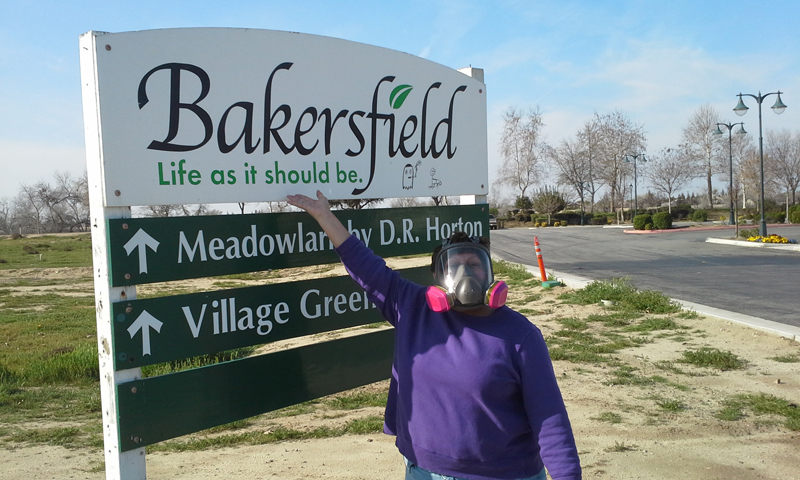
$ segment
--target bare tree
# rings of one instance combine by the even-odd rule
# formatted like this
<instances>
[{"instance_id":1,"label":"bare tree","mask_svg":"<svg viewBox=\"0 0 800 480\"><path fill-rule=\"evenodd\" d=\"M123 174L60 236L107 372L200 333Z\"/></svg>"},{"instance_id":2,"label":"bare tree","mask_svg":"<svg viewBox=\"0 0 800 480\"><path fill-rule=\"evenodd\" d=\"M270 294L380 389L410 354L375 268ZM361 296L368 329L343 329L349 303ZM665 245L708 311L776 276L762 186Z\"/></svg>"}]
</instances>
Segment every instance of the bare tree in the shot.
<instances>
[{"instance_id":1,"label":"bare tree","mask_svg":"<svg viewBox=\"0 0 800 480\"><path fill-rule=\"evenodd\" d=\"M61 219L63 228L72 231L76 230L81 231L87 231L89 224L89 208L88 185L88 177L85 170L83 175L77 179L73 180L68 172L56 172L54 175L56 184L54 188L58 201L57 207L59 211L59 218Z\"/></svg>"},{"instance_id":2,"label":"bare tree","mask_svg":"<svg viewBox=\"0 0 800 480\"><path fill-rule=\"evenodd\" d=\"M11 235L10 234L14 233L18 226L15 220L13 202L7 198L2 198L0 201L0 232Z\"/></svg>"},{"instance_id":3,"label":"bare tree","mask_svg":"<svg viewBox=\"0 0 800 480\"><path fill-rule=\"evenodd\" d=\"M550 148L545 141L542 132L544 126L540 111L531 109L527 113L511 108L503 114L504 127L500 143L500 153L504 160L498 172L498 182L512 187L520 192L520 196L525 196L527 189L538 183L540 179L543 159L548 156Z\"/></svg>"},{"instance_id":4,"label":"bare tree","mask_svg":"<svg viewBox=\"0 0 800 480\"><path fill-rule=\"evenodd\" d=\"M398 198L394 198L389 201L390 208L405 208L421 206L422 204L419 198L415 197L402 197Z\"/></svg>"},{"instance_id":5,"label":"bare tree","mask_svg":"<svg viewBox=\"0 0 800 480\"><path fill-rule=\"evenodd\" d=\"M554 152L553 159L558 171L558 179L560 184L567 186L570 190L574 190L580 202L581 208L581 215L584 215L584 201L586 196L590 191L590 174L591 170L586 152L582 148L582 144L577 140L563 140L559 146Z\"/></svg>"},{"instance_id":6,"label":"bare tree","mask_svg":"<svg viewBox=\"0 0 800 480\"><path fill-rule=\"evenodd\" d=\"M761 174L760 173L760 157L757 148L752 146L739 153L738 169L740 177L742 200L742 208L747 208L751 202L756 207L758 206ZM769 172L765 170L765 175Z\"/></svg>"},{"instance_id":7,"label":"bare tree","mask_svg":"<svg viewBox=\"0 0 800 480\"><path fill-rule=\"evenodd\" d=\"M594 114L598 126L601 150L598 174L611 189L611 211L616 211L616 206L624 203L624 192L627 184L626 180L632 170L631 165L624 162L625 155L644 152L646 140L643 127L635 124L626 116L617 110L609 114L603 115Z\"/></svg>"},{"instance_id":8,"label":"bare tree","mask_svg":"<svg viewBox=\"0 0 800 480\"><path fill-rule=\"evenodd\" d=\"M791 203L796 204L796 192L800 183L800 134L793 135L789 130L784 129L779 131L767 130L766 135L767 144L765 160L769 160L768 167L774 181L780 188L786 192L787 198L791 196Z\"/></svg>"},{"instance_id":9,"label":"bare tree","mask_svg":"<svg viewBox=\"0 0 800 480\"><path fill-rule=\"evenodd\" d=\"M697 172L696 167L692 162L686 161L689 155L688 151L666 148L656 155L651 155L648 162L649 166L645 175L650 181L653 187L657 190L664 193L668 199L668 210L671 214L671 207L672 199L675 193L690 183L692 179L696 177Z\"/></svg>"},{"instance_id":10,"label":"bare tree","mask_svg":"<svg viewBox=\"0 0 800 480\"><path fill-rule=\"evenodd\" d=\"M266 205L266 209L258 208L253 213L279 213L284 212L291 211L291 207L287 202L281 201L272 201L268 202L264 202Z\"/></svg>"},{"instance_id":11,"label":"bare tree","mask_svg":"<svg viewBox=\"0 0 800 480\"><path fill-rule=\"evenodd\" d=\"M42 233L44 228L44 219L47 206L42 201L40 196L38 195L37 186L25 185L21 185L20 192L15 200L15 212L22 225L23 229L33 231L36 233Z\"/></svg>"},{"instance_id":12,"label":"bare tree","mask_svg":"<svg viewBox=\"0 0 800 480\"><path fill-rule=\"evenodd\" d=\"M719 115L711 105L703 105L691 116L682 133L682 142L686 147L691 155L689 159L698 165L702 165L702 170L707 182L707 190L709 206L713 208L713 193L712 178L715 173L720 173L719 163L713 160L721 155L721 141L718 137L711 134L719 121Z\"/></svg>"},{"instance_id":13,"label":"bare tree","mask_svg":"<svg viewBox=\"0 0 800 480\"><path fill-rule=\"evenodd\" d=\"M598 160L601 156L601 148L602 148L599 124L599 116L595 113L594 117L586 122L582 128L577 132L577 139L581 146L581 151L584 152L585 158L586 178L585 182L588 183L587 190L590 195L591 212L593 213L596 194L604 185L602 178L598 173Z\"/></svg>"},{"instance_id":14,"label":"bare tree","mask_svg":"<svg viewBox=\"0 0 800 480\"><path fill-rule=\"evenodd\" d=\"M168 217L193 216L200 216L221 214L220 211L212 209L205 204L179 204L175 205L152 205L143 207L140 214L145 217L157 217L161 218Z\"/></svg>"},{"instance_id":15,"label":"bare tree","mask_svg":"<svg viewBox=\"0 0 800 480\"><path fill-rule=\"evenodd\" d=\"M360 198L354 199L336 200L332 200L328 203L334 208L341 209L353 209L358 210L363 209L372 204L378 203L384 200L383 198L374 198L370 199Z\"/></svg>"}]
</instances>

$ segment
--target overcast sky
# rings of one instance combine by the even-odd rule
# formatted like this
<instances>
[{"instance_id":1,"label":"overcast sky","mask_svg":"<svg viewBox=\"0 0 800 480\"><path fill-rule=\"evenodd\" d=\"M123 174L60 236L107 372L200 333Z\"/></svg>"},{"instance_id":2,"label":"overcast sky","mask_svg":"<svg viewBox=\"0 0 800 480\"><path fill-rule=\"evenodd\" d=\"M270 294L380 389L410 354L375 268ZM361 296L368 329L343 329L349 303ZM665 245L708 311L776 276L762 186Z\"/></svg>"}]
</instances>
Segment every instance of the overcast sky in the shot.
<instances>
[{"instance_id":1,"label":"overcast sky","mask_svg":"<svg viewBox=\"0 0 800 480\"><path fill-rule=\"evenodd\" d=\"M111 32L180 27L241 27L291 31L336 37L398 50L425 58L455 69L470 66L484 69L488 95L490 181L500 163L497 145L502 125L501 113L509 107L539 107L544 116L546 140L553 145L572 136L596 112L603 114L618 109L646 130L648 153L677 145L688 118L703 104L713 105L727 122L744 121L747 131L758 136L757 104L752 99L745 101L752 110L741 119L732 112L737 94L780 91L788 109L779 117L770 111L774 96L764 101L764 128L799 130L800 100L800 1L622 1L519 0L307 1L112 1L35 1L5 0L0 3L0 198L16 196L21 185L50 180L56 170L79 176L85 169L83 126L78 47L79 35L91 30ZM641 177L640 192L647 186Z\"/></svg>"}]
</instances>

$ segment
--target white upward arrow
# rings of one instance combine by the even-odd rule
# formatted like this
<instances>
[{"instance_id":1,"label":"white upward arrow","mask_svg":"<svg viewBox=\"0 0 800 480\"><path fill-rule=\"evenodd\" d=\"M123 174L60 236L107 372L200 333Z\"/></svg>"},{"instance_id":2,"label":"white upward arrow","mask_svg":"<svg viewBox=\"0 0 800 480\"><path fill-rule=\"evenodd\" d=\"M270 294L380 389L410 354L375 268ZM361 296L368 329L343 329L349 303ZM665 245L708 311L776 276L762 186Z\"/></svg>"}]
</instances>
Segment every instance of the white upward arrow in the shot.
<instances>
[{"instance_id":1,"label":"white upward arrow","mask_svg":"<svg viewBox=\"0 0 800 480\"><path fill-rule=\"evenodd\" d=\"M138 248L139 260L139 273L147 273L147 265L146 246L156 252L160 242L157 241L141 229L140 228L124 246L124 248L129 256L133 250Z\"/></svg>"},{"instance_id":2,"label":"white upward arrow","mask_svg":"<svg viewBox=\"0 0 800 480\"><path fill-rule=\"evenodd\" d=\"M140 329L142 333L143 351L142 355L151 355L150 344L150 328L152 328L159 333L163 323L144 310L127 330L130 333L131 340Z\"/></svg>"}]
</instances>

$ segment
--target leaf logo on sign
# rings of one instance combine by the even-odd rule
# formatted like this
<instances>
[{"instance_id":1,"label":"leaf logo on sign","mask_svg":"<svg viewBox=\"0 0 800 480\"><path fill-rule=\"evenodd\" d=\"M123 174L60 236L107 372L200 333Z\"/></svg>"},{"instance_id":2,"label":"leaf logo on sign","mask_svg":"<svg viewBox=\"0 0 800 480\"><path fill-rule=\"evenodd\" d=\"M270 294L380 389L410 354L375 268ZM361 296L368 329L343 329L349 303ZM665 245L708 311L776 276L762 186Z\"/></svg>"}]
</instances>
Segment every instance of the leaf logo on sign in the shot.
<instances>
[{"instance_id":1,"label":"leaf logo on sign","mask_svg":"<svg viewBox=\"0 0 800 480\"><path fill-rule=\"evenodd\" d=\"M404 84L396 87L391 93L389 99L390 106L394 109L399 109L402 105L413 88L412 86Z\"/></svg>"}]
</instances>

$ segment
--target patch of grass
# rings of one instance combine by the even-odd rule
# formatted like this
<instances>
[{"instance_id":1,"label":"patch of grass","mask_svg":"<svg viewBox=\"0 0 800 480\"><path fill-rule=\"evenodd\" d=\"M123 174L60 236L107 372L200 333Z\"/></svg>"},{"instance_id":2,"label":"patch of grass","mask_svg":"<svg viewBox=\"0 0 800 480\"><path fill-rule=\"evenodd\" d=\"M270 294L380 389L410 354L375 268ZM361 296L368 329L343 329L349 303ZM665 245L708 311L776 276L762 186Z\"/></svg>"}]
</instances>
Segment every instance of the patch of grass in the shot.
<instances>
[{"instance_id":1,"label":"patch of grass","mask_svg":"<svg viewBox=\"0 0 800 480\"><path fill-rule=\"evenodd\" d=\"M800 431L800 407L795 403L773 395L761 393L759 394L743 394L737 395L726 401L723 409L716 417L725 420L737 420L744 417L743 410L748 408L754 415L772 415L784 418L784 425L788 430L795 431Z\"/></svg>"},{"instance_id":2,"label":"patch of grass","mask_svg":"<svg viewBox=\"0 0 800 480\"><path fill-rule=\"evenodd\" d=\"M264 413L265 418L275 418L296 416L311 413L317 410L320 402L317 400L311 400L303 403L292 405L275 411Z\"/></svg>"},{"instance_id":3,"label":"patch of grass","mask_svg":"<svg viewBox=\"0 0 800 480\"><path fill-rule=\"evenodd\" d=\"M370 329L376 329L385 327L391 325L386 321L379 321L381 322L377 322L369 324L363 325L363 328Z\"/></svg>"},{"instance_id":4,"label":"patch of grass","mask_svg":"<svg viewBox=\"0 0 800 480\"><path fill-rule=\"evenodd\" d=\"M615 441L615 445L612 447L608 447L604 449L605 452L610 453L620 453L637 450L639 448L637 444L626 445L624 442L620 443Z\"/></svg>"},{"instance_id":5,"label":"patch of grass","mask_svg":"<svg viewBox=\"0 0 800 480\"><path fill-rule=\"evenodd\" d=\"M591 418L593 420L613 424L618 424L622 422L622 417L618 414L611 412L603 412L599 416Z\"/></svg>"},{"instance_id":6,"label":"patch of grass","mask_svg":"<svg viewBox=\"0 0 800 480\"><path fill-rule=\"evenodd\" d=\"M388 388L387 390L376 392L369 392L363 391L349 392L329 397L322 402L331 408L342 410L352 410L367 407L385 407L388 394Z\"/></svg>"},{"instance_id":7,"label":"patch of grass","mask_svg":"<svg viewBox=\"0 0 800 480\"><path fill-rule=\"evenodd\" d=\"M677 314L676 317L682 319L695 319L699 318L700 315L694 310L683 310L683 311Z\"/></svg>"},{"instance_id":8,"label":"patch of grass","mask_svg":"<svg viewBox=\"0 0 800 480\"><path fill-rule=\"evenodd\" d=\"M40 386L42 382L59 381L59 377L67 382L72 374L63 370L74 371L69 365L76 362L87 366L91 361L90 356L94 354L94 364L97 364L95 341L96 337L94 300L91 296L83 297L62 296L54 294L28 295L2 296L3 308L0 309L0 335L6 348L0 348L0 364L22 380L26 380L28 386ZM60 374L52 375L56 369L69 376L64 377ZM75 352L67 355L59 355L69 351Z\"/></svg>"},{"instance_id":9,"label":"patch of grass","mask_svg":"<svg viewBox=\"0 0 800 480\"><path fill-rule=\"evenodd\" d=\"M229 281L216 281L212 283L212 287L223 289L228 289L246 287L249 285L243 282Z\"/></svg>"},{"instance_id":10,"label":"patch of grass","mask_svg":"<svg viewBox=\"0 0 800 480\"><path fill-rule=\"evenodd\" d=\"M236 349L219 352L215 354L209 354L196 357L153 365L149 365L142 367L142 378L152 377L200 367L238 359L247 357L255 351L256 346L249 346Z\"/></svg>"},{"instance_id":11,"label":"patch of grass","mask_svg":"<svg viewBox=\"0 0 800 480\"><path fill-rule=\"evenodd\" d=\"M37 268L74 267L92 266L92 254L90 233L71 236L50 235L31 238L23 237L0 241L0 256L7 261L0 264L0 269ZM41 261L38 254L42 254Z\"/></svg>"},{"instance_id":12,"label":"patch of grass","mask_svg":"<svg viewBox=\"0 0 800 480\"><path fill-rule=\"evenodd\" d=\"M82 344L75 348L71 347L64 347L52 351L43 357L34 361L23 369L20 376L36 385L47 385L72 383L83 380L99 381L99 367L96 347L92 344Z\"/></svg>"},{"instance_id":13,"label":"patch of grass","mask_svg":"<svg viewBox=\"0 0 800 480\"><path fill-rule=\"evenodd\" d=\"M520 285L525 282L535 278L525 267L519 264L509 262L502 260L492 260L494 275L500 275L507 278L507 283L511 286L516 285Z\"/></svg>"},{"instance_id":14,"label":"patch of grass","mask_svg":"<svg viewBox=\"0 0 800 480\"><path fill-rule=\"evenodd\" d=\"M693 374L690 374L685 371L675 367L674 362L664 361L658 361L653 363L653 366L659 369L663 370L668 371L675 374L693 376Z\"/></svg>"},{"instance_id":15,"label":"patch of grass","mask_svg":"<svg viewBox=\"0 0 800 480\"><path fill-rule=\"evenodd\" d=\"M591 314L586 319L587 322L599 322L606 326L611 328L616 327L623 327L629 325L631 320L642 317L642 314L638 312L625 311L621 312L616 312L608 314Z\"/></svg>"},{"instance_id":16,"label":"patch of grass","mask_svg":"<svg viewBox=\"0 0 800 480\"><path fill-rule=\"evenodd\" d=\"M800 355L795 354L793 355L788 355L772 357L768 357L769 360L771 360L782 363L800 363Z\"/></svg>"},{"instance_id":17,"label":"patch of grass","mask_svg":"<svg viewBox=\"0 0 800 480\"><path fill-rule=\"evenodd\" d=\"M537 301L541 299L542 295L540 294L535 294L525 297L525 299L523 301L526 303Z\"/></svg>"},{"instance_id":18,"label":"patch of grass","mask_svg":"<svg viewBox=\"0 0 800 480\"><path fill-rule=\"evenodd\" d=\"M726 405L718 412L714 414L715 418L726 421L737 421L745 417L741 407L734 405Z\"/></svg>"},{"instance_id":19,"label":"patch of grass","mask_svg":"<svg viewBox=\"0 0 800 480\"><path fill-rule=\"evenodd\" d=\"M612 372L612 378L603 383L607 385L633 385L642 387L651 386L657 384L665 384L669 382L664 377L656 376L649 377L636 374L638 370L637 368L625 365Z\"/></svg>"},{"instance_id":20,"label":"patch of grass","mask_svg":"<svg viewBox=\"0 0 800 480\"><path fill-rule=\"evenodd\" d=\"M33 444L44 444L70 447L75 445L78 439L82 434L81 430L75 427L57 427L55 428L20 430L14 433L8 437L8 441L16 443Z\"/></svg>"},{"instance_id":21,"label":"patch of grass","mask_svg":"<svg viewBox=\"0 0 800 480\"><path fill-rule=\"evenodd\" d=\"M544 315L548 313L548 312L542 310L538 310L526 308L518 308L520 309L516 309L518 313L528 316L533 316Z\"/></svg>"},{"instance_id":22,"label":"patch of grass","mask_svg":"<svg viewBox=\"0 0 800 480\"><path fill-rule=\"evenodd\" d=\"M248 427L253 423L251 419L243 419L245 420L240 420L210 428L204 431L211 433L218 433L226 431L232 431L241 430Z\"/></svg>"},{"instance_id":23,"label":"patch of grass","mask_svg":"<svg viewBox=\"0 0 800 480\"><path fill-rule=\"evenodd\" d=\"M99 389L96 382L83 381L75 385L65 386L32 387L11 383L0 384L0 418L9 423L46 419L68 418L73 421L96 421L99 428L101 406Z\"/></svg>"},{"instance_id":24,"label":"patch of grass","mask_svg":"<svg viewBox=\"0 0 800 480\"><path fill-rule=\"evenodd\" d=\"M236 434L207 437L193 438L187 441L170 441L148 446L146 452L169 451L176 452L205 450L211 448L220 448L241 445L258 445L282 441L327 438L336 437L348 434L366 434L382 432L383 424L383 418L379 416L370 416L350 421L342 427L334 428L324 426L309 430L299 430L283 427L276 427L267 431L250 431Z\"/></svg>"},{"instance_id":25,"label":"patch of grass","mask_svg":"<svg viewBox=\"0 0 800 480\"><path fill-rule=\"evenodd\" d=\"M747 362L739 358L734 354L728 351L721 351L717 349L709 348L702 348L698 350L690 350L682 353L683 358L678 362L686 363L701 367L712 368L723 370L733 370L742 369L746 366Z\"/></svg>"},{"instance_id":26,"label":"patch of grass","mask_svg":"<svg viewBox=\"0 0 800 480\"><path fill-rule=\"evenodd\" d=\"M569 330L580 331L586 330L589 328L587 322L576 318L573 317L569 318L559 318L555 321L562 325L565 329Z\"/></svg>"},{"instance_id":27,"label":"patch of grass","mask_svg":"<svg viewBox=\"0 0 800 480\"><path fill-rule=\"evenodd\" d=\"M558 297L568 303L581 305L598 304L602 300L610 300L616 302L615 310L628 310L658 314L665 313L676 313L680 311L680 307L660 292L650 291L638 291L632 284L629 278L621 278L608 281L594 281L584 288L570 293L563 294Z\"/></svg>"},{"instance_id":28,"label":"patch of grass","mask_svg":"<svg viewBox=\"0 0 800 480\"><path fill-rule=\"evenodd\" d=\"M564 360L576 363L605 363L609 361L609 358L603 355L613 353L632 344L615 342L606 342L590 333L572 330L559 330L547 339L550 346L550 356L552 360Z\"/></svg>"},{"instance_id":29,"label":"patch of grass","mask_svg":"<svg viewBox=\"0 0 800 480\"><path fill-rule=\"evenodd\" d=\"M245 273L231 274L218 277L221 279L232 280L255 281L267 279L272 278L276 278L280 277L280 272L275 270L268 270L264 271Z\"/></svg>"},{"instance_id":30,"label":"patch of grass","mask_svg":"<svg viewBox=\"0 0 800 480\"><path fill-rule=\"evenodd\" d=\"M649 332L663 330L672 330L684 328L679 325L671 318L659 317L649 317L644 319L636 325L625 326L624 331L633 332Z\"/></svg>"},{"instance_id":31,"label":"patch of grass","mask_svg":"<svg viewBox=\"0 0 800 480\"><path fill-rule=\"evenodd\" d=\"M660 409L669 412L679 412L684 410L687 408L685 404L679 400L667 399L656 399L656 403Z\"/></svg>"}]
</instances>

